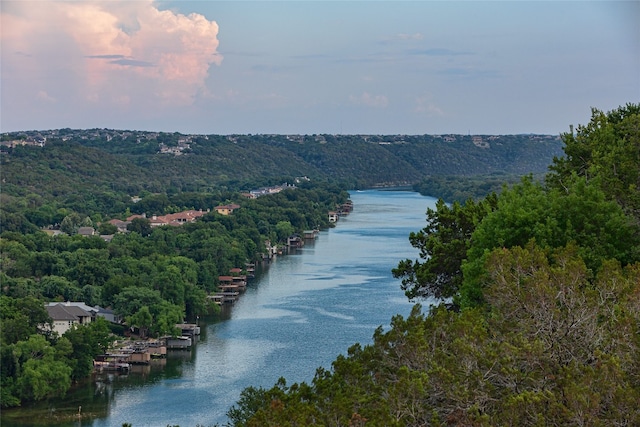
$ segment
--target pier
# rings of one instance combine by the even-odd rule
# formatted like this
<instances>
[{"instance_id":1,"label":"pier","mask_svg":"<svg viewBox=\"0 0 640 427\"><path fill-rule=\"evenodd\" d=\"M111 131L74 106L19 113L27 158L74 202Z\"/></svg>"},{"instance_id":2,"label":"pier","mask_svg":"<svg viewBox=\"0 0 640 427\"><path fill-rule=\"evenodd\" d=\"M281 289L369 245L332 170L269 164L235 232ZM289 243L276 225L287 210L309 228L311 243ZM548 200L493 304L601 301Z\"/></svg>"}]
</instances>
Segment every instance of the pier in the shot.
<instances>
[{"instance_id":1,"label":"pier","mask_svg":"<svg viewBox=\"0 0 640 427\"><path fill-rule=\"evenodd\" d=\"M246 291L247 283L247 278L253 278L255 271L255 264L246 264L246 271L249 274L242 274L244 271L240 268L234 268L230 269L230 275L218 276L218 291L207 296L208 299L213 301L216 305L229 305L234 304L242 293Z\"/></svg>"}]
</instances>

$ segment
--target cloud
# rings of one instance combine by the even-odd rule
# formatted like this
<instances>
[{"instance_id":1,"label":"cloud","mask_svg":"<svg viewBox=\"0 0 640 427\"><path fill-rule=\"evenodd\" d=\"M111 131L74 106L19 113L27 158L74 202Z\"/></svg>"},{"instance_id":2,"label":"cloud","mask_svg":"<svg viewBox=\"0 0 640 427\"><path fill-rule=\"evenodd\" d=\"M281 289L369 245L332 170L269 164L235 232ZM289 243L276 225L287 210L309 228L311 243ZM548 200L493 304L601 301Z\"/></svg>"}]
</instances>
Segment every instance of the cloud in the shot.
<instances>
[{"instance_id":1,"label":"cloud","mask_svg":"<svg viewBox=\"0 0 640 427\"><path fill-rule=\"evenodd\" d=\"M117 59L109 62L112 64L122 65L126 66L143 67L151 67L155 66L155 65L149 62L131 59L121 58L123 59Z\"/></svg>"},{"instance_id":2,"label":"cloud","mask_svg":"<svg viewBox=\"0 0 640 427\"><path fill-rule=\"evenodd\" d=\"M478 69L470 67L464 68L461 67L457 68L447 68L440 71L439 74L444 76L458 78L475 79L494 78L498 78L503 77L501 73L495 70L483 69Z\"/></svg>"},{"instance_id":3,"label":"cloud","mask_svg":"<svg viewBox=\"0 0 640 427\"><path fill-rule=\"evenodd\" d=\"M169 10L160 10L152 0L77 2L46 0L37 2L19 1L3 1L1 39L2 43L3 85L10 83L13 88L12 95L21 91L34 94L39 98L76 103L80 100L91 101L93 105L107 103L117 106L127 105L150 106L192 104L200 92L206 92L205 83L212 65L220 65L223 58L218 52L218 24L199 14L179 14Z\"/></svg>"},{"instance_id":4,"label":"cloud","mask_svg":"<svg viewBox=\"0 0 640 427\"><path fill-rule=\"evenodd\" d=\"M442 117L445 115L442 109L435 104L431 99L432 98L429 94L424 96L418 97L415 100L415 104L414 111L419 114L429 117Z\"/></svg>"},{"instance_id":5,"label":"cloud","mask_svg":"<svg viewBox=\"0 0 640 427\"><path fill-rule=\"evenodd\" d=\"M383 95L372 95L367 92L362 92L364 93L358 96L350 95L349 99L352 104L368 106L369 107L384 108L388 106L388 98Z\"/></svg>"},{"instance_id":6,"label":"cloud","mask_svg":"<svg viewBox=\"0 0 640 427\"><path fill-rule=\"evenodd\" d=\"M401 33L396 35L397 38L401 40L421 40L424 38L423 34L419 33L410 34L402 33Z\"/></svg>"},{"instance_id":7,"label":"cloud","mask_svg":"<svg viewBox=\"0 0 640 427\"><path fill-rule=\"evenodd\" d=\"M426 49L412 49L407 52L412 55L437 56L450 56L469 55L469 52L455 51L450 49L444 48L430 48Z\"/></svg>"},{"instance_id":8,"label":"cloud","mask_svg":"<svg viewBox=\"0 0 640 427\"><path fill-rule=\"evenodd\" d=\"M37 99L49 103L54 103L56 102L55 98L52 97L45 91L40 90L36 95Z\"/></svg>"}]
</instances>

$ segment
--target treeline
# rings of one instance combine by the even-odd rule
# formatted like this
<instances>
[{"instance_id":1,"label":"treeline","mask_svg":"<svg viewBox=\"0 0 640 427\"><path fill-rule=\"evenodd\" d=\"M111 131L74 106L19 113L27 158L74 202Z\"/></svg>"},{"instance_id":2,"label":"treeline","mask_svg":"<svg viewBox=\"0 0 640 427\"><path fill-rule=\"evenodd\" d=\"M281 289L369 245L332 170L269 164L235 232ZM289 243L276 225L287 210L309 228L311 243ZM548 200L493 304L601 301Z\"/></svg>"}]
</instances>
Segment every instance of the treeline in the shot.
<instances>
[{"instance_id":1,"label":"treeline","mask_svg":"<svg viewBox=\"0 0 640 427\"><path fill-rule=\"evenodd\" d=\"M110 330L103 321L67 331L61 338L45 331L50 320L44 307L45 301L80 301L92 306L110 307L126 321L126 325L144 331L145 335L158 336L175 333L175 324L208 313L214 308L205 297L218 287L218 275L228 275L231 268L243 268L266 251L265 240L275 245L294 233L309 229L330 227L327 213L348 200L348 193L338 186L306 182L297 187L254 199L248 199L237 193L227 193L224 201L209 194L150 194L131 207L132 211L150 215L185 209L212 209L197 221L179 226L151 227L148 218L135 218L129 225L129 231L114 234L110 240L99 236L85 236L73 233L79 225L93 225L102 230L114 232L116 228L105 222L99 225L92 220L101 213L88 217L75 212L61 218L66 211L51 211L70 234L50 235L36 227L53 219L43 214L36 222L28 210L14 212L32 220L28 232L7 230L5 222L0 237L0 280L2 284L0 319L0 373L1 403L3 407L18 405L22 402L63 395L72 382L88 375L93 357L105 351ZM222 202L239 204L240 208L225 217L212 208Z\"/></svg>"},{"instance_id":2,"label":"treeline","mask_svg":"<svg viewBox=\"0 0 640 427\"><path fill-rule=\"evenodd\" d=\"M564 155L555 159L543 183L527 178L500 193L461 203L446 204L443 200L427 212L426 228L410 235L411 244L421 250L421 260L402 260L394 271L410 299L427 299L441 304L424 312L418 304L408 318L394 317L389 331L378 329L370 346L353 345L345 356L338 356L330 370L319 369L312 382L288 385L283 378L270 389L248 388L228 414L233 426L282 425L387 426L474 425L536 426L543 425L583 426L640 425L640 211L640 104L630 104L607 113L594 109L589 123L562 135Z\"/></svg>"},{"instance_id":3,"label":"treeline","mask_svg":"<svg viewBox=\"0 0 640 427\"><path fill-rule=\"evenodd\" d=\"M505 186L509 186L515 184L520 181L521 176L501 173L496 173L488 175L483 174L472 176L429 176L424 178L419 182L413 185L413 190L423 195L433 197L440 198L449 203L458 202L462 203L470 199L477 200L483 199L489 194L494 193L499 194ZM536 174L534 178L539 181L545 177L541 174Z\"/></svg>"},{"instance_id":4,"label":"treeline","mask_svg":"<svg viewBox=\"0 0 640 427\"><path fill-rule=\"evenodd\" d=\"M557 136L531 135L476 136L451 135L445 136L417 135L293 135L188 135L127 131L67 129L37 133L29 138L45 141L34 145L19 145L28 135L20 133L3 134L0 152L3 205L18 203L14 198L28 199L31 208L50 202L51 195L64 206L74 205L74 211L84 204L107 208L112 204L126 203L124 196L133 196L143 192L176 194L185 192L212 193L225 190L242 191L271 183L279 184L289 177L306 176L312 179L340 183L350 188L369 188L379 186L410 185L420 181L425 176L454 175L465 176L496 173L523 174L544 172L554 156L560 154L561 141Z\"/></svg>"}]
</instances>

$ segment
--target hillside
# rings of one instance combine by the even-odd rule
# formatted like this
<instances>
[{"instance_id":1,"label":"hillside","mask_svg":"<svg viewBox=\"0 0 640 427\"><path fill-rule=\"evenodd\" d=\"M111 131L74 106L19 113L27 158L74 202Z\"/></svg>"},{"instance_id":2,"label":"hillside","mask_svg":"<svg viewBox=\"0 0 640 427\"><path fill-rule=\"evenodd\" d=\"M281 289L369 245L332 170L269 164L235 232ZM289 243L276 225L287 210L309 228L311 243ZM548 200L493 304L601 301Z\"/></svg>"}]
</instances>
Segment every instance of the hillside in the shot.
<instances>
[{"instance_id":1,"label":"hillside","mask_svg":"<svg viewBox=\"0 0 640 427\"><path fill-rule=\"evenodd\" d=\"M522 174L544 172L555 156L562 154L560 137L541 135L468 136L460 135L391 135L192 135L99 129L85 130L63 130L20 132L2 135L2 170L3 194L24 194L26 189L43 197L54 195L58 197L85 191L107 190L132 194L142 191L209 191L215 188L239 190L301 176L344 183L351 187L370 187L414 184L426 176L441 175L474 175L495 173Z\"/></svg>"}]
</instances>

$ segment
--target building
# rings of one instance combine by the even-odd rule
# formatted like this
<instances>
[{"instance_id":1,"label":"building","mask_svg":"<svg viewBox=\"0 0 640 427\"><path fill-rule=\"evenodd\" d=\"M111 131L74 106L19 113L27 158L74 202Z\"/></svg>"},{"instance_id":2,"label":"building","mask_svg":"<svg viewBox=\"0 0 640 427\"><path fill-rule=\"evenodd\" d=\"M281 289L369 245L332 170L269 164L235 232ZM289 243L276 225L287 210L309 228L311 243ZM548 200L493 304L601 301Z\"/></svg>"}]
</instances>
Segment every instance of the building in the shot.
<instances>
[{"instance_id":1,"label":"building","mask_svg":"<svg viewBox=\"0 0 640 427\"><path fill-rule=\"evenodd\" d=\"M49 302L45 307L54 324L53 330L57 332L61 335L73 326L76 325L86 324L94 321L97 317L101 317L110 322L115 323L119 323L122 319L110 309L97 306L93 307L81 302L74 302L69 301L65 302Z\"/></svg>"},{"instance_id":2,"label":"building","mask_svg":"<svg viewBox=\"0 0 640 427\"><path fill-rule=\"evenodd\" d=\"M46 306L46 311L52 319L53 327L52 329L60 335L77 325L81 325L90 323L93 317L91 313L76 305L72 305L68 302L66 303L51 303Z\"/></svg>"},{"instance_id":3,"label":"building","mask_svg":"<svg viewBox=\"0 0 640 427\"><path fill-rule=\"evenodd\" d=\"M240 206L236 204L230 204L226 205L223 205L217 206L213 209L217 212L222 215L229 215L231 214L236 210L240 208Z\"/></svg>"}]
</instances>

